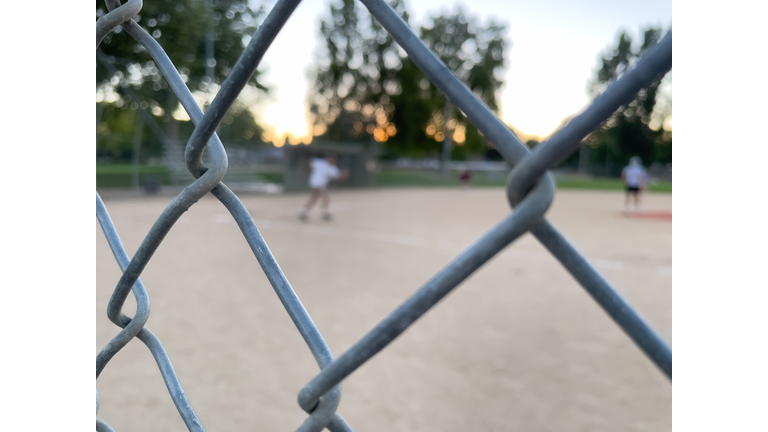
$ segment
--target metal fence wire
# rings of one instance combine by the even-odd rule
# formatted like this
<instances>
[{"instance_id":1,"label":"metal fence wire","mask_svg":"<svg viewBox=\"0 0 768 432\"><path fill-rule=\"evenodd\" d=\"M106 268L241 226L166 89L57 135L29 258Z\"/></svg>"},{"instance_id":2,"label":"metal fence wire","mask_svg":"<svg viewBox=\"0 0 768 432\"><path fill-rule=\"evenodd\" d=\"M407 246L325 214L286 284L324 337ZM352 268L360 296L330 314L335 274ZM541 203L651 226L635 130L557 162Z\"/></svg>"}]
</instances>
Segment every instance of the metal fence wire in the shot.
<instances>
[{"instance_id":1,"label":"metal fence wire","mask_svg":"<svg viewBox=\"0 0 768 432\"><path fill-rule=\"evenodd\" d=\"M548 170L578 147L580 141L621 106L630 102L635 94L672 67L672 35L670 30L643 58L552 137L531 151L428 49L412 30L384 0L360 0L439 90L443 92L492 143L513 167L506 184L507 199L513 211L462 252L342 355L335 358L283 273L250 215L238 197L221 181L229 167L226 152L215 132L225 114L258 66L265 52L301 0L279 0L258 29L205 113L199 107L169 58L155 39L131 19L142 8L142 0L105 0L109 12L96 22L96 47L114 27L120 26L149 52L195 125L194 131L186 146L184 156L187 169L197 179L175 197L156 221L132 258L127 255L101 198L96 193L97 217L122 272L107 307L108 319L123 329L96 356L96 378L110 361L134 336L143 342L153 355L177 410L190 431L204 431L202 424L185 395L165 350L159 340L145 325L149 316L149 296L139 277L156 250L179 217L207 193L212 193L233 216L280 300L317 361L320 372L298 392L299 406L310 415L296 431L352 431L350 425L336 412L341 396L341 382L391 342L482 265L523 234L530 231L671 381L672 371L671 349L545 217L556 189ZM131 318L122 313L122 307L131 291L137 303L136 314ZM96 418L97 431L112 431L107 423ZM210 167L201 163L204 149L210 154ZM100 400L96 391L96 415Z\"/></svg>"}]
</instances>

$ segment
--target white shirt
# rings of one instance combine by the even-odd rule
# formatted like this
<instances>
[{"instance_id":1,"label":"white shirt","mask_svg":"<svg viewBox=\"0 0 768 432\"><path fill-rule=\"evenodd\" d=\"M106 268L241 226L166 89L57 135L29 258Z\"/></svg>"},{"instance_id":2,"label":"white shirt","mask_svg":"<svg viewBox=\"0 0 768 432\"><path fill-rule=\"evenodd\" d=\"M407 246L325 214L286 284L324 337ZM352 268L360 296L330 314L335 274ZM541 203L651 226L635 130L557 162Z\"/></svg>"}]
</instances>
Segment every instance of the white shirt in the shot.
<instances>
[{"instance_id":1,"label":"white shirt","mask_svg":"<svg viewBox=\"0 0 768 432\"><path fill-rule=\"evenodd\" d=\"M647 180L647 175L645 169L641 165L637 164L631 164L624 168L623 172L627 186L632 187L636 187L643 186Z\"/></svg>"},{"instance_id":2,"label":"white shirt","mask_svg":"<svg viewBox=\"0 0 768 432\"><path fill-rule=\"evenodd\" d=\"M311 173L309 179L309 186L312 188L326 188L331 179L337 179L340 175L339 169L324 159L317 158L310 161Z\"/></svg>"}]
</instances>

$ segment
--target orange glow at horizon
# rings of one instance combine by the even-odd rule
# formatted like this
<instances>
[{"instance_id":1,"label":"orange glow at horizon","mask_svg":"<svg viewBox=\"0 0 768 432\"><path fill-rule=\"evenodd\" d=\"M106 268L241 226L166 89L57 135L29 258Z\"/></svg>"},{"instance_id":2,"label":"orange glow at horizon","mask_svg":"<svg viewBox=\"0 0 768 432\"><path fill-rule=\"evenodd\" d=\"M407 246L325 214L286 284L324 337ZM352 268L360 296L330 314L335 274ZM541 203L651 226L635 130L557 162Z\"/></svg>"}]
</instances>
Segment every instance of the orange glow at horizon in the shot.
<instances>
[{"instance_id":1,"label":"orange glow at horizon","mask_svg":"<svg viewBox=\"0 0 768 432\"><path fill-rule=\"evenodd\" d=\"M263 115L265 126L265 139L272 142L277 147L283 147L287 138L289 145L308 144L312 139L312 134L303 112L305 107L294 107L289 104L284 103L268 106ZM298 110L303 115L297 115Z\"/></svg>"}]
</instances>

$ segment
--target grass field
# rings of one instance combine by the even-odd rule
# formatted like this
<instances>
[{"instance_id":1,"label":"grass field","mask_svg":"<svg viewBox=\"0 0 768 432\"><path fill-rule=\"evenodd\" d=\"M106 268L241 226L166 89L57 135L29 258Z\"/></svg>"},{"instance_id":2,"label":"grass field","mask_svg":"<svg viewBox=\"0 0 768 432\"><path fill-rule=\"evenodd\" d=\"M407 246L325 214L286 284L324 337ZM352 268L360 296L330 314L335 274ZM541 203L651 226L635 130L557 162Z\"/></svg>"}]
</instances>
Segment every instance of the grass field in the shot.
<instances>
[{"instance_id":1,"label":"grass field","mask_svg":"<svg viewBox=\"0 0 768 432\"><path fill-rule=\"evenodd\" d=\"M438 171L403 170L388 169L377 173L375 184L380 187L460 187L461 184L455 172L444 178ZM133 166L129 164L117 164L113 165L97 165L96 173L97 177L97 188L128 188L132 186L132 178ZM577 177L579 176L564 176L557 179L557 188L562 189L608 190L623 191L623 185L620 179ZM472 187L501 187L505 185L506 174L499 172L473 172ZM143 184L144 179L151 175L158 178L162 184L171 184L171 178L166 168L162 166L155 166L139 165L139 184ZM672 193L672 183L668 181L655 181L649 186L648 191L668 193ZM278 183L282 183L282 172L259 172L258 178L263 181Z\"/></svg>"},{"instance_id":2,"label":"grass field","mask_svg":"<svg viewBox=\"0 0 768 432\"><path fill-rule=\"evenodd\" d=\"M460 186L461 183L456 173L450 173L445 179L439 171L403 170L392 170L384 170L378 173L376 179L376 185L385 187L396 186ZM499 172L474 172L472 179L472 185L481 187L492 186L504 186L506 179L506 174Z\"/></svg>"},{"instance_id":3,"label":"grass field","mask_svg":"<svg viewBox=\"0 0 768 432\"><path fill-rule=\"evenodd\" d=\"M129 188L133 186L132 179L134 166L130 164L111 164L109 165L97 165L96 170L96 178L97 188ZM247 173L235 167L231 167L228 171L228 176L238 175L241 180L254 181L263 181L277 183L282 183L282 172L265 172L261 171L257 174L250 172ZM166 185L172 184L171 176L168 170L165 166L159 166L139 165L138 169L139 173L139 185L143 185L145 179L151 176L157 178L161 184Z\"/></svg>"},{"instance_id":4,"label":"grass field","mask_svg":"<svg viewBox=\"0 0 768 432\"><path fill-rule=\"evenodd\" d=\"M446 178L436 171L394 170L386 170L377 174L376 185L388 187L393 186L460 186L460 182L457 175L453 173ZM557 179L557 188L562 189L608 190L620 191L624 189L621 179L601 178L593 178L574 176L564 176ZM507 174L495 172L474 172L472 179L472 187L500 187L505 185ZM648 187L648 191L672 193L672 181L656 180Z\"/></svg>"},{"instance_id":5,"label":"grass field","mask_svg":"<svg viewBox=\"0 0 768 432\"><path fill-rule=\"evenodd\" d=\"M615 190L619 191L624 189L623 182L619 179L597 178L565 177L557 180L557 187L560 189L576 189L599 190ZM659 192L672 193L672 181L657 180L652 182L648 187L647 191L654 192Z\"/></svg>"},{"instance_id":6,"label":"grass field","mask_svg":"<svg viewBox=\"0 0 768 432\"><path fill-rule=\"evenodd\" d=\"M129 188L133 186L132 178L134 166L130 164L112 164L108 165L97 165L96 170L96 182L97 188ZM139 185L143 184L144 180L151 176L160 180L161 184L171 184L171 179L166 167L160 166L138 165Z\"/></svg>"}]
</instances>

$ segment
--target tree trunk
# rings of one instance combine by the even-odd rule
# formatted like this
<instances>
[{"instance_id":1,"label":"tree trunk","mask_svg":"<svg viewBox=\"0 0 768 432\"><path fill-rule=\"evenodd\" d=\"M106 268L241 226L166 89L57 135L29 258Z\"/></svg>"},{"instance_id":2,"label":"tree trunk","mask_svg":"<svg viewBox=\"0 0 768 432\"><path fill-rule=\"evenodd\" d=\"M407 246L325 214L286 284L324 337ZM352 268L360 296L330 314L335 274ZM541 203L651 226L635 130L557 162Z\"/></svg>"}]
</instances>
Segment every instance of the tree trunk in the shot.
<instances>
[{"instance_id":1,"label":"tree trunk","mask_svg":"<svg viewBox=\"0 0 768 432\"><path fill-rule=\"evenodd\" d=\"M132 186L134 191L138 191L140 188L139 180L140 148L144 125L144 121L137 114L135 124L135 132L133 144L132 165Z\"/></svg>"},{"instance_id":2,"label":"tree trunk","mask_svg":"<svg viewBox=\"0 0 768 432\"><path fill-rule=\"evenodd\" d=\"M177 141L179 138L179 134L178 121L171 116L166 125L166 135L169 140L173 141Z\"/></svg>"},{"instance_id":3,"label":"tree trunk","mask_svg":"<svg viewBox=\"0 0 768 432\"><path fill-rule=\"evenodd\" d=\"M580 148L579 153L578 169L578 173L582 175L588 175L588 169L589 159L588 150L589 144L583 143Z\"/></svg>"},{"instance_id":4,"label":"tree trunk","mask_svg":"<svg viewBox=\"0 0 768 432\"><path fill-rule=\"evenodd\" d=\"M444 109L444 135L441 166L441 173L444 178L447 178L448 174L448 163L450 159L453 143L452 131L449 128L449 122L453 115L453 106L446 97Z\"/></svg>"}]
</instances>

